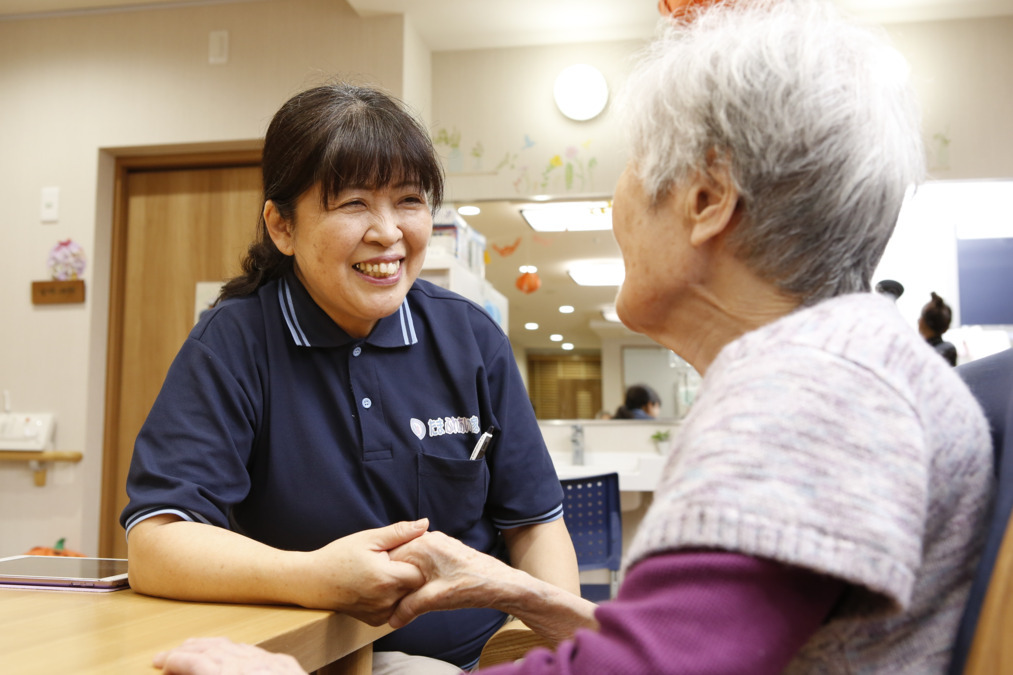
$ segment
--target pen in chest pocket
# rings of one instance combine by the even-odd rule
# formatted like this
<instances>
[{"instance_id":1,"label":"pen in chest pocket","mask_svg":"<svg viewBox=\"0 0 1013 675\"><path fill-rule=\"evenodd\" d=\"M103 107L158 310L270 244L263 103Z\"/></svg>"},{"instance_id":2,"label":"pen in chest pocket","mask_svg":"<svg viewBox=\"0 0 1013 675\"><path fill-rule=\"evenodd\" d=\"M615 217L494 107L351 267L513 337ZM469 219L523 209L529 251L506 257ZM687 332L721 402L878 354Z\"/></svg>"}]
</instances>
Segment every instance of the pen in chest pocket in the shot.
<instances>
[{"instance_id":1,"label":"pen in chest pocket","mask_svg":"<svg viewBox=\"0 0 1013 675\"><path fill-rule=\"evenodd\" d=\"M487 448L492 438L496 427L490 426L479 438L471 454L470 459L473 460L481 459L485 454Z\"/></svg>"}]
</instances>

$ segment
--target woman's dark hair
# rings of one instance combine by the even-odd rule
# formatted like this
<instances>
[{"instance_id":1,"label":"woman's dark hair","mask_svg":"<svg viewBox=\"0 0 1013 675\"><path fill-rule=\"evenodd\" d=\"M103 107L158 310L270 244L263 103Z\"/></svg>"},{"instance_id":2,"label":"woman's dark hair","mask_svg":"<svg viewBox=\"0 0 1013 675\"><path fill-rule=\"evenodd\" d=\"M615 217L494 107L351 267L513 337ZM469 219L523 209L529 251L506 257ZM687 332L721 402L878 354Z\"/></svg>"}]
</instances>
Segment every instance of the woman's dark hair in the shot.
<instances>
[{"instance_id":1,"label":"woman's dark hair","mask_svg":"<svg viewBox=\"0 0 1013 675\"><path fill-rule=\"evenodd\" d=\"M341 83L312 88L292 97L275 114L266 133L262 157L263 198L272 201L285 220L293 218L297 199L316 184L320 184L321 204L325 206L342 190L349 187L373 189L400 182L418 185L427 195L431 208L435 211L442 202L444 179L440 163L427 131L399 100L377 89ZM261 213L257 237L250 246L242 264L243 273L227 282L218 300L252 294L262 285L283 275L292 266L292 259L279 251L272 240Z\"/></svg>"},{"instance_id":2,"label":"woman's dark hair","mask_svg":"<svg viewBox=\"0 0 1013 675\"><path fill-rule=\"evenodd\" d=\"M650 387L644 384L631 385L626 392L624 405L620 406L613 417L613 419L631 419L633 410L645 408L648 404L654 404L661 405L661 400L657 393Z\"/></svg>"},{"instance_id":3,"label":"woman's dark hair","mask_svg":"<svg viewBox=\"0 0 1013 675\"><path fill-rule=\"evenodd\" d=\"M937 293L931 292L931 301L925 305L922 310L921 318L926 328L933 332L937 336L941 336L946 333L950 326L952 318L952 310Z\"/></svg>"}]
</instances>

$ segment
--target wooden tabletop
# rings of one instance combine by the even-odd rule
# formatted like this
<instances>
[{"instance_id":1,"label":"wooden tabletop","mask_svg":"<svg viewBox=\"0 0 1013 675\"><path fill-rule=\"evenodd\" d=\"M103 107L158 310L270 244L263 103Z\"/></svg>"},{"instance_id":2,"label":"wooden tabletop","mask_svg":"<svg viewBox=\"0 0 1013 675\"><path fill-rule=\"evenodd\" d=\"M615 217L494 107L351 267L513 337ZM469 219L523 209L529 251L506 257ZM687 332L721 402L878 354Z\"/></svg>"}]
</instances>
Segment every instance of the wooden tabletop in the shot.
<instances>
[{"instance_id":1,"label":"wooden tabletop","mask_svg":"<svg viewBox=\"0 0 1013 675\"><path fill-rule=\"evenodd\" d=\"M69 673L103 675L159 672L150 665L154 654L178 645L188 637L221 636L294 655L306 671L314 671L351 654L336 668L332 666L327 672L369 672L372 642L390 631L389 626L373 627L342 614L304 608L184 602L150 597L127 590L108 592L21 590L0 587L0 672L20 675Z\"/></svg>"}]
</instances>

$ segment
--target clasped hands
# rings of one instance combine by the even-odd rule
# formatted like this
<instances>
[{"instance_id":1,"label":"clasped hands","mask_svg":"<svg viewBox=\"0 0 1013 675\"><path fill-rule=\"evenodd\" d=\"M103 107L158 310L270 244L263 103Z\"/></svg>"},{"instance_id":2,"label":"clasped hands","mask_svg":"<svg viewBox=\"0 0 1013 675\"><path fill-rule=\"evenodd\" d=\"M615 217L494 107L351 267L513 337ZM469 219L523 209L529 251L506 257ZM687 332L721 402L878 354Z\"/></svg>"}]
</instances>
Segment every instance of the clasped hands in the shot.
<instances>
[{"instance_id":1,"label":"clasped hands","mask_svg":"<svg viewBox=\"0 0 1013 675\"><path fill-rule=\"evenodd\" d=\"M362 531L333 542L313 553L323 556L327 563L314 565L315 583L306 584L307 596L299 603L305 606L335 609L371 625L389 623L394 628L400 628L426 612L471 607L497 607L497 582L509 577L512 568L491 556L482 553L440 532L427 532L428 518L412 522L400 522L386 527Z\"/></svg>"}]
</instances>

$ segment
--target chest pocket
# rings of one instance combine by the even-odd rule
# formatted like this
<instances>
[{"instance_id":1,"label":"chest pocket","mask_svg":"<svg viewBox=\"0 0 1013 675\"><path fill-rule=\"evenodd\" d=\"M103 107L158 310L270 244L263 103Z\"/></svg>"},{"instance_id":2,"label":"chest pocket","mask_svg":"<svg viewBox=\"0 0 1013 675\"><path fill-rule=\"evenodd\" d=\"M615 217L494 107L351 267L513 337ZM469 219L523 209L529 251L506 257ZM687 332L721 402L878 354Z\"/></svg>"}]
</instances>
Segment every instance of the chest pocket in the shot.
<instances>
[{"instance_id":1,"label":"chest pocket","mask_svg":"<svg viewBox=\"0 0 1013 675\"><path fill-rule=\"evenodd\" d=\"M451 536L460 538L480 521L483 515L489 484L489 472L485 460L455 459L418 454L418 493L419 497L418 516L430 518L430 529L441 531Z\"/></svg>"}]
</instances>

